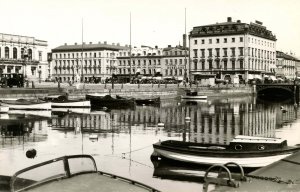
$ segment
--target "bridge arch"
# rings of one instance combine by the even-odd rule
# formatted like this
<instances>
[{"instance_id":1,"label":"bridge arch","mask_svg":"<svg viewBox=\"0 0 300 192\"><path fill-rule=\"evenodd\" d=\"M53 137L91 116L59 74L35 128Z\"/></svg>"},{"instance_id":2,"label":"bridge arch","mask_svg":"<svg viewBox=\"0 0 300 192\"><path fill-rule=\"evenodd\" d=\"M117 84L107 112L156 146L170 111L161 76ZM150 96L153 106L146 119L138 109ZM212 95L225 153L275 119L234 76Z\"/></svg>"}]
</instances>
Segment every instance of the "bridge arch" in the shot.
<instances>
[{"instance_id":1,"label":"bridge arch","mask_svg":"<svg viewBox=\"0 0 300 192\"><path fill-rule=\"evenodd\" d=\"M269 99L292 98L294 97L295 89L294 91L295 87L293 84L260 84L262 85L257 85L256 88L257 95L260 97L265 97L263 98Z\"/></svg>"}]
</instances>

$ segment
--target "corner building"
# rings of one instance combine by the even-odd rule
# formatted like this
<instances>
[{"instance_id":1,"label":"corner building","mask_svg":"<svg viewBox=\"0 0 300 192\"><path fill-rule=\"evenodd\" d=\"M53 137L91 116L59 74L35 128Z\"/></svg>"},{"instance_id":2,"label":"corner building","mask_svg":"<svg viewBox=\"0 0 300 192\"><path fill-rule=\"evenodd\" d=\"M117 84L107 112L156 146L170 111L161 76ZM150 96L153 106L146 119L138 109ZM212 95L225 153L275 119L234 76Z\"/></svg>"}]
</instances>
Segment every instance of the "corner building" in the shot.
<instances>
[{"instance_id":1,"label":"corner building","mask_svg":"<svg viewBox=\"0 0 300 192\"><path fill-rule=\"evenodd\" d=\"M276 36L258 21L249 24L243 23L238 19L235 23L230 16L228 17L226 22L194 27L189 35L191 76L191 80L201 80L203 76L206 76L212 73L218 79L226 79L232 82L233 78L237 77L241 80L247 81L254 79L260 79L274 75L276 66Z\"/></svg>"}]
</instances>

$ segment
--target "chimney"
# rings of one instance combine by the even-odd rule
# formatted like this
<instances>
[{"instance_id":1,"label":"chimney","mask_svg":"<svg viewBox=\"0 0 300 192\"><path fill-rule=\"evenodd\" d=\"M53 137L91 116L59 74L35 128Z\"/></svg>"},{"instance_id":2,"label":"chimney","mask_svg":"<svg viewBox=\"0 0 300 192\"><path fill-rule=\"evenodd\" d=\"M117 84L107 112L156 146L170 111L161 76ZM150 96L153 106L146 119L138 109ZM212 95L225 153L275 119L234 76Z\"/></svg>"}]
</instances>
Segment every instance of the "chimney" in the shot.
<instances>
[{"instance_id":1,"label":"chimney","mask_svg":"<svg viewBox=\"0 0 300 192\"><path fill-rule=\"evenodd\" d=\"M237 20L237 23L241 23L241 20Z\"/></svg>"},{"instance_id":2,"label":"chimney","mask_svg":"<svg viewBox=\"0 0 300 192\"><path fill-rule=\"evenodd\" d=\"M168 45L168 48L171 48L171 45Z\"/></svg>"},{"instance_id":3,"label":"chimney","mask_svg":"<svg viewBox=\"0 0 300 192\"><path fill-rule=\"evenodd\" d=\"M117 43L117 46L120 46L120 43Z\"/></svg>"},{"instance_id":4,"label":"chimney","mask_svg":"<svg viewBox=\"0 0 300 192\"><path fill-rule=\"evenodd\" d=\"M75 42L75 45L77 45L77 42Z\"/></svg>"},{"instance_id":5,"label":"chimney","mask_svg":"<svg viewBox=\"0 0 300 192\"><path fill-rule=\"evenodd\" d=\"M105 46L107 43L107 41L104 41Z\"/></svg>"},{"instance_id":6,"label":"chimney","mask_svg":"<svg viewBox=\"0 0 300 192\"><path fill-rule=\"evenodd\" d=\"M115 45L115 43L112 43L112 45Z\"/></svg>"},{"instance_id":7,"label":"chimney","mask_svg":"<svg viewBox=\"0 0 300 192\"><path fill-rule=\"evenodd\" d=\"M92 44L92 42L89 42L89 44Z\"/></svg>"},{"instance_id":8,"label":"chimney","mask_svg":"<svg viewBox=\"0 0 300 192\"><path fill-rule=\"evenodd\" d=\"M186 34L183 34L183 47L186 48Z\"/></svg>"},{"instance_id":9,"label":"chimney","mask_svg":"<svg viewBox=\"0 0 300 192\"><path fill-rule=\"evenodd\" d=\"M85 42L83 42L83 45L85 45Z\"/></svg>"},{"instance_id":10,"label":"chimney","mask_svg":"<svg viewBox=\"0 0 300 192\"><path fill-rule=\"evenodd\" d=\"M98 40L98 44L101 44L100 40L99 42Z\"/></svg>"},{"instance_id":11,"label":"chimney","mask_svg":"<svg viewBox=\"0 0 300 192\"><path fill-rule=\"evenodd\" d=\"M67 43L66 43L63 45L67 45Z\"/></svg>"},{"instance_id":12,"label":"chimney","mask_svg":"<svg viewBox=\"0 0 300 192\"><path fill-rule=\"evenodd\" d=\"M232 22L232 18L231 17L227 17L227 22Z\"/></svg>"},{"instance_id":13,"label":"chimney","mask_svg":"<svg viewBox=\"0 0 300 192\"><path fill-rule=\"evenodd\" d=\"M155 49L158 49L158 46L156 44Z\"/></svg>"}]
</instances>

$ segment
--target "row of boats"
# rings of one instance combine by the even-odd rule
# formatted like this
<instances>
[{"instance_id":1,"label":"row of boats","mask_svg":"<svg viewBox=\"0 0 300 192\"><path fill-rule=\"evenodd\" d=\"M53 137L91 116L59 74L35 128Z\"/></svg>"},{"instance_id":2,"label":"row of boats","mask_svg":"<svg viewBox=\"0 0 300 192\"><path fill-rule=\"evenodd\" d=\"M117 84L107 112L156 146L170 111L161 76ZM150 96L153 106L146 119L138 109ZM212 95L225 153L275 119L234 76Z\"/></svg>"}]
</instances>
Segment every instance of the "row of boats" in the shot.
<instances>
[{"instance_id":1,"label":"row of boats","mask_svg":"<svg viewBox=\"0 0 300 192\"><path fill-rule=\"evenodd\" d=\"M46 97L42 98L28 100L26 99L4 100L0 100L0 113L6 113L9 109L14 110L50 110L56 108L82 108L103 109L128 108L132 108L136 105L160 105L160 97L152 98L147 98L137 99L132 97L128 97L118 96L114 97L110 95L96 94L87 94L85 99L68 99L67 95L50 95Z\"/></svg>"}]
</instances>

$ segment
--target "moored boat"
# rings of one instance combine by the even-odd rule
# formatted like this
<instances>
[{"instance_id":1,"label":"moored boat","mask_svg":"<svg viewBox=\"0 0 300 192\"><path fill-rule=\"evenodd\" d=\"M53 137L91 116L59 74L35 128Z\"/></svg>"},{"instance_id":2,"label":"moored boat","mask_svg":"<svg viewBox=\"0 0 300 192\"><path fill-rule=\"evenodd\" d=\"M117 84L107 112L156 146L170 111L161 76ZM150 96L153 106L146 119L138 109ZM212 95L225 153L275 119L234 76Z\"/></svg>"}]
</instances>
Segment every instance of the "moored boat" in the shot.
<instances>
[{"instance_id":1,"label":"moored boat","mask_svg":"<svg viewBox=\"0 0 300 192\"><path fill-rule=\"evenodd\" d=\"M8 113L9 109L9 107L7 106L1 106L0 104L0 114L7 113Z\"/></svg>"},{"instance_id":2,"label":"moored boat","mask_svg":"<svg viewBox=\"0 0 300 192\"><path fill-rule=\"evenodd\" d=\"M71 192L94 191L108 192L113 191L122 191L127 192L131 191L142 192L150 191L154 192L158 192L158 190L143 183L97 170L97 166L93 157L89 155L73 155L69 156L65 156L44 162L28 167L17 172L11 177L9 190L14 191L25 191L36 192L41 191L46 192L50 192L54 191L58 192L73 191ZM51 169L51 171L45 171L42 173L38 170L48 170Z\"/></svg>"},{"instance_id":3,"label":"moored boat","mask_svg":"<svg viewBox=\"0 0 300 192\"><path fill-rule=\"evenodd\" d=\"M105 96L94 94L87 94L86 97L87 100L90 100L92 109L104 109L102 108L117 109L132 108L135 106L135 102L134 99L119 98L115 98L110 95L105 95Z\"/></svg>"},{"instance_id":4,"label":"moored boat","mask_svg":"<svg viewBox=\"0 0 300 192\"><path fill-rule=\"evenodd\" d=\"M160 103L160 97L143 98L134 98L121 96L117 95L116 98L123 99L134 99L136 104L139 105L159 105Z\"/></svg>"},{"instance_id":5,"label":"moored boat","mask_svg":"<svg viewBox=\"0 0 300 192\"><path fill-rule=\"evenodd\" d=\"M45 101L51 102L51 107L54 108L90 108L91 106L90 102L89 100L79 99L67 99L69 98L65 95L49 95L42 99Z\"/></svg>"},{"instance_id":6,"label":"moored boat","mask_svg":"<svg viewBox=\"0 0 300 192\"><path fill-rule=\"evenodd\" d=\"M156 143L153 145L154 151L152 158L156 158L158 157L189 163L205 165L221 164L225 164L229 162L235 162L245 168L257 168L265 166L284 158L300 150L300 146L287 146L287 141L282 139L276 138L255 137L239 135L235 137L230 143L229 145L185 142L170 140Z\"/></svg>"},{"instance_id":7,"label":"moored boat","mask_svg":"<svg viewBox=\"0 0 300 192\"><path fill-rule=\"evenodd\" d=\"M202 95L198 94L198 93L197 91L187 90L186 89L185 95L181 95L181 99L192 99L196 100L201 99L207 99L207 95Z\"/></svg>"},{"instance_id":8,"label":"moored boat","mask_svg":"<svg viewBox=\"0 0 300 192\"><path fill-rule=\"evenodd\" d=\"M5 106L10 108L8 109L21 110L51 110L51 104L50 102L46 102L41 100L32 100L19 99L15 100L1 100L0 102L1 106Z\"/></svg>"}]
</instances>

